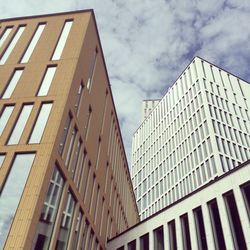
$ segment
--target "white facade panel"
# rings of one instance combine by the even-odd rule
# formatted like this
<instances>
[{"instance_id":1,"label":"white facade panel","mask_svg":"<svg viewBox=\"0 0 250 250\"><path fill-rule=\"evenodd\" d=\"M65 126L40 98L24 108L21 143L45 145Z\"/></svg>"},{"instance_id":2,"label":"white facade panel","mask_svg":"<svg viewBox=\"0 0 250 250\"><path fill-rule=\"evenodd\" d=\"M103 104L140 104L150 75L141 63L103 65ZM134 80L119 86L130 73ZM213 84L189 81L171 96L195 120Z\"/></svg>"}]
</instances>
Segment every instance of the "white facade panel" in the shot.
<instances>
[{"instance_id":1,"label":"white facade panel","mask_svg":"<svg viewBox=\"0 0 250 250\"><path fill-rule=\"evenodd\" d=\"M249 112L250 88L249 84L205 61L200 58L196 57L145 119L133 136L132 157L132 179L140 213L142 219L183 197L199 187L250 158L250 116Z\"/></svg>"}]
</instances>

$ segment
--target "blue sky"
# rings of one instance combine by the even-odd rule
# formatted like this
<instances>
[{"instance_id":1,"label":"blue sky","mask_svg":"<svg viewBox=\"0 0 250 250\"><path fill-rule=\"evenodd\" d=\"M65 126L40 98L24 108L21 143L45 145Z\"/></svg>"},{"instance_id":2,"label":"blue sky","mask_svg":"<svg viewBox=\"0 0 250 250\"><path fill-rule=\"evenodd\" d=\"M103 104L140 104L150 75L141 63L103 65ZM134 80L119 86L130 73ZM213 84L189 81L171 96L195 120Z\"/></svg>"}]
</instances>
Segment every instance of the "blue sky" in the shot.
<instances>
[{"instance_id":1,"label":"blue sky","mask_svg":"<svg viewBox=\"0 0 250 250\"><path fill-rule=\"evenodd\" d=\"M132 135L139 125L141 120L141 105L143 99L162 97L168 88L180 74L193 57L197 55L237 75L246 80L250 80L249 66L250 58L250 0L153 0L80 0L35 0L16 0L8 1L0 0L0 18L28 15L44 14L63 11L69 11L88 8L93 8L95 12L100 35L108 70L111 85L118 115L129 162L130 162Z\"/></svg>"}]
</instances>

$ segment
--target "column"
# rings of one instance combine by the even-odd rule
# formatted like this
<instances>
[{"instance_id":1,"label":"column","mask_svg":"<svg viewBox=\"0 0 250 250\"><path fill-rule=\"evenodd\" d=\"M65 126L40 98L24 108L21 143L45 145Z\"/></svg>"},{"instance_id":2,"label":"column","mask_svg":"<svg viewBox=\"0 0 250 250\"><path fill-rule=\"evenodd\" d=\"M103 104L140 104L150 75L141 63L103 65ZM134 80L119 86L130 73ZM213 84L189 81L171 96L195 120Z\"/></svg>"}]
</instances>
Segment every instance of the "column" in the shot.
<instances>
[{"instance_id":1,"label":"column","mask_svg":"<svg viewBox=\"0 0 250 250\"><path fill-rule=\"evenodd\" d=\"M192 210L188 212L188 219L189 223L190 235L192 250L198 250L197 241L196 230L195 225L195 221L193 212Z\"/></svg>"},{"instance_id":2,"label":"column","mask_svg":"<svg viewBox=\"0 0 250 250\"><path fill-rule=\"evenodd\" d=\"M209 211L206 203L202 205L202 209L204 225L205 229L207 242L207 246L209 250L214 250L215 248L215 246L213 236L213 231L209 214Z\"/></svg>"},{"instance_id":3,"label":"column","mask_svg":"<svg viewBox=\"0 0 250 250\"><path fill-rule=\"evenodd\" d=\"M217 199L217 203L220 216L222 224L222 227L224 235L226 247L227 250L235 250L233 240L230 227L229 220L226 209L226 206L224 200L222 196L218 196Z\"/></svg>"}]
</instances>

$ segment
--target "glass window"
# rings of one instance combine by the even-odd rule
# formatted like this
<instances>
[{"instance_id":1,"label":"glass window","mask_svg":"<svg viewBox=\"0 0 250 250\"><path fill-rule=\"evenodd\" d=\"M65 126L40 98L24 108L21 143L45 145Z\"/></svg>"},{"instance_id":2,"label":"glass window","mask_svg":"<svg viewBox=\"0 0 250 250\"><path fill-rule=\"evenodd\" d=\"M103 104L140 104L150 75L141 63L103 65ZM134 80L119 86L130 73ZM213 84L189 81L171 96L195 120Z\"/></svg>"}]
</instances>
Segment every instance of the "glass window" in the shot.
<instances>
[{"instance_id":1,"label":"glass window","mask_svg":"<svg viewBox=\"0 0 250 250\"><path fill-rule=\"evenodd\" d=\"M5 155L4 154L0 154L0 168L1 168L5 158Z\"/></svg>"},{"instance_id":2,"label":"glass window","mask_svg":"<svg viewBox=\"0 0 250 250\"><path fill-rule=\"evenodd\" d=\"M164 239L163 226L162 226L158 228L153 231L154 233L154 249L157 250L164 250Z\"/></svg>"},{"instance_id":3,"label":"glass window","mask_svg":"<svg viewBox=\"0 0 250 250\"><path fill-rule=\"evenodd\" d=\"M53 79L56 71L57 66L48 66L47 68L41 84L39 90L37 94L37 96L45 96L47 95Z\"/></svg>"},{"instance_id":4,"label":"glass window","mask_svg":"<svg viewBox=\"0 0 250 250\"><path fill-rule=\"evenodd\" d=\"M23 69L15 69L15 70L8 84L3 93L2 98L3 99L5 99L10 98L20 78L23 72Z\"/></svg>"},{"instance_id":5,"label":"glass window","mask_svg":"<svg viewBox=\"0 0 250 250\"><path fill-rule=\"evenodd\" d=\"M182 233L183 245L183 249L186 250L192 249L191 244L190 232L189 228L189 224L188 215L186 214L181 216L181 225Z\"/></svg>"},{"instance_id":6,"label":"glass window","mask_svg":"<svg viewBox=\"0 0 250 250\"><path fill-rule=\"evenodd\" d=\"M42 24L39 24L33 36L31 41L30 42L30 43L27 48L24 55L23 56L21 60L21 63L27 63L29 60L39 39L46 25L46 24L42 23L44 24L40 23Z\"/></svg>"},{"instance_id":7,"label":"glass window","mask_svg":"<svg viewBox=\"0 0 250 250\"><path fill-rule=\"evenodd\" d=\"M7 144L10 145L18 144L18 143L20 139L26 124L31 112L33 107L33 104L24 104L20 114L17 120L10 136Z\"/></svg>"},{"instance_id":8,"label":"glass window","mask_svg":"<svg viewBox=\"0 0 250 250\"><path fill-rule=\"evenodd\" d=\"M52 106L52 103L46 103L42 104L41 108L34 126L33 129L32 133L29 139L29 144L36 143L40 143L43 133L49 117Z\"/></svg>"},{"instance_id":9,"label":"glass window","mask_svg":"<svg viewBox=\"0 0 250 250\"><path fill-rule=\"evenodd\" d=\"M136 240L134 240L130 242L128 244L128 250L136 250Z\"/></svg>"},{"instance_id":10,"label":"glass window","mask_svg":"<svg viewBox=\"0 0 250 250\"><path fill-rule=\"evenodd\" d=\"M0 65L6 64L5 63L7 60L9 56L13 50L22 34L25 29L25 26L19 26L16 33L15 34L12 40L3 54L0 60Z\"/></svg>"},{"instance_id":11,"label":"glass window","mask_svg":"<svg viewBox=\"0 0 250 250\"><path fill-rule=\"evenodd\" d=\"M169 246L170 250L177 250L177 244L176 229L175 222L174 220L168 223L169 235Z\"/></svg>"},{"instance_id":12,"label":"glass window","mask_svg":"<svg viewBox=\"0 0 250 250\"><path fill-rule=\"evenodd\" d=\"M72 241L72 249L75 250L79 247L78 245L80 237L81 224L82 224L83 213L80 209L78 215L76 218L75 228Z\"/></svg>"},{"instance_id":13,"label":"glass window","mask_svg":"<svg viewBox=\"0 0 250 250\"><path fill-rule=\"evenodd\" d=\"M0 49L1 47L5 41L8 37L11 32L13 27L6 27L1 37L0 38Z\"/></svg>"},{"instance_id":14,"label":"glass window","mask_svg":"<svg viewBox=\"0 0 250 250\"><path fill-rule=\"evenodd\" d=\"M35 249L48 249L49 247L50 240L56 217L61 198L64 182L63 178L57 167L58 166L55 166L50 182L49 186L44 203L42 212L40 216L40 219L37 231L36 241L35 245Z\"/></svg>"},{"instance_id":15,"label":"glass window","mask_svg":"<svg viewBox=\"0 0 250 250\"><path fill-rule=\"evenodd\" d=\"M90 64L89 75L87 85L87 89L90 89L91 87L94 74L97 60L97 56L98 52L97 47L94 52L94 53L91 65Z\"/></svg>"},{"instance_id":16,"label":"glass window","mask_svg":"<svg viewBox=\"0 0 250 250\"><path fill-rule=\"evenodd\" d=\"M201 207L199 207L194 210L195 223L197 234L198 248L201 249L208 249L207 246L206 234L204 224L203 216Z\"/></svg>"},{"instance_id":17,"label":"glass window","mask_svg":"<svg viewBox=\"0 0 250 250\"><path fill-rule=\"evenodd\" d=\"M67 247L69 235L71 228L74 211L75 205L75 200L71 192L68 192L67 201L66 201L63 213L61 222L60 229L56 245L56 250L62 250L67 249Z\"/></svg>"},{"instance_id":18,"label":"glass window","mask_svg":"<svg viewBox=\"0 0 250 250\"><path fill-rule=\"evenodd\" d=\"M238 210L235 198L232 190L224 195L224 198L226 206L227 214L229 221L235 247L235 249L246 250L247 248L245 238L243 232L241 221Z\"/></svg>"},{"instance_id":19,"label":"glass window","mask_svg":"<svg viewBox=\"0 0 250 250\"><path fill-rule=\"evenodd\" d=\"M2 190L1 189L0 204L0 233L1 231L0 238L0 246L4 246L4 244L11 226L11 224L15 215L16 210L22 195L26 181L28 177L29 173L35 157L35 153L30 153L24 154L16 154L8 175Z\"/></svg>"},{"instance_id":20,"label":"glass window","mask_svg":"<svg viewBox=\"0 0 250 250\"><path fill-rule=\"evenodd\" d=\"M60 37L58 41L54 52L52 58L52 60L59 60L61 57L62 52L66 43L68 36L72 26L73 22L72 20L67 20L64 25L63 29L60 35Z\"/></svg>"},{"instance_id":21,"label":"glass window","mask_svg":"<svg viewBox=\"0 0 250 250\"><path fill-rule=\"evenodd\" d=\"M149 235L148 233L140 237L140 250L149 250Z\"/></svg>"},{"instance_id":22,"label":"glass window","mask_svg":"<svg viewBox=\"0 0 250 250\"><path fill-rule=\"evenodd\" d=\"M8 106L10 105L4 107L0 117L0 136L1 136L4 129L11 115L14 108L14 105Z\"/></svg>"},{"instance_id":23,"label":"glass window","mask_svg":"<svg viewBox=\"0 0 250 250\"><path fill-rule=\"evenodd\" d=\"M62 155L65 144L67 137L69 129L71 123L71 119L72 119L70 115L71 114L68 114L67 119L64 126L63 130L63 134L62 134L59 146L59 151L60 155Z\"/></svg>"},{"instance_id":24,"label":"glass window","mask_svg":"<svg viewBox=\"0 0 250 250\"><path fill-rule=\"evenodd\" d=\"M76 100L75 105L75 111L77 114L78 116L80 108L81 104L81 102L84 86L82 82L81 83L79 87Z\"/></svg>"}]
</instances>

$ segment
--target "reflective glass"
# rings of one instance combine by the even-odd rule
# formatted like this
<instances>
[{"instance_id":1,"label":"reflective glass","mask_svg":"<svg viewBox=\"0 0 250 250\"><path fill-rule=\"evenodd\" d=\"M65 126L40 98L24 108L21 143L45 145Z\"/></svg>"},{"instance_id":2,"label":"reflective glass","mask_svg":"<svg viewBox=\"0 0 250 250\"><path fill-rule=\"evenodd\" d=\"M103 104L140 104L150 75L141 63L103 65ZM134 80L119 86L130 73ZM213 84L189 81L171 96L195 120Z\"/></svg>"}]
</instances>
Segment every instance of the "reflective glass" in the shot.
<instances>
[{"instance_id":1,"label":"reflective glass","mask_svg":"<svg viewBox=\"0 0 250 250\"><path fill-rule=\"evenodd\" d=\"M52 57L52 60L59 60L61 56L63 50L66 43L66 41L68 37L71 27L73 23L73 21L66 21L65 23L61 34Z\"/></svg>"},{"instance_id":2,"label":"reflective glass","mask_svg":"<svg viewBox=\"0 0 250 250\"><path fill-rule=\"evenodd\" d=\"M0 168L1 168L5 158L5 155L1 154L3 155L0 155Z\"/></svg>"},{"instance_id":3,"label":"reflective glass","mask_svg":"<svg viewBox=\"0 0 250 250\"><path fill-rule=\"evenodd\" d=\"M31 135L29 141L30 144L35 143L39 143L41 140L45 127L47 123L48 117L49 117L52 106L52 103L44 103L46 104L42 104L42 106L36 121Z\"/></svg>"},{"instance_id":4,"label":"reflective glass","mask_svg":"<svg viewBox=\"0 0 250 250\"><path fill-rule=\"evenodd\" d=\"M1 192L0 199L0 239L0 249L3 249L5 241L9 231L18 205L24 189L25 184L35 157L35 153L30 153L28 154L16 154L13 163L11 167L6 181Z\"/></svg>"},{"instance_id":5,"label":"reflective glass","mask_svg":"<svg viewBox=\"0 0 250 250\"><path fill-rule=\"evenodd\" d=\"M47 69L43 79L39 90L37 96L45 96L47 95L53 79L54 75L56 71L56 66L49 66Z\"/></svg>"},{"instance_id":6,"label":"reflective glass","mask_svg":"<svg viewBox=\"0 0 250 250\"><path fill-rule=\"evenodd\" d=\"M0 65L6 64L5 63L7 60L9 56L13 50L22 34L25 29L25 26L20 26L17 31L14 37L9 45L5 51L3 55L0 60Z\"/></svg>"},{"instance_id":7,"label":"reflective glass","mask_svg":"<svg viewBox=\"0 0 250 250\"><path fill-rule=\"evenodd\" d=\"M21 63L27 63L30 57L31 56L36 45L45 27L45 24L39 24L31 41L25 53L22 58Z\"/></svg>"},{"instance_id":8,"label":"reflective glass","mask_svg":"<svg viewBox=\"0 0 250 250\"><path fill-rule=\"evenodd\" d=\"M4 92L2 96L2 99L5 99L10 98L20 78L23 72L23 69L16 69L14 72L14 73L9 82L7 87Z\"/></svg>"},{"instance_id":9,"label":"reflective glass","mask_svg":"<svg viewBox=\"0 0 250 250\"><path fill-rule=\"evenodd\" d=\"M10 145L18 144L19 141L28 119L33 107L33 104L27 104L25 105L24 105L20 114L13 130L7 144Z\"/></svg>"},{"instance_id":10,"label":"reflective glass","mask_svg":"<svg viewBox=\"0 0 250 250\"><path fill-rule=\"evenodd\" d=\"M12 27L7 27L4 31L0 39L0 49L1 47L11 32L12 31Z\"/></svg>"},{"instance_id":11,"label":"reflective glass","mask_svg":"<svg viewBox=\"0 0 250 250\"><path fill-rule=\"evenodd\" d=\"M11 115L14 108L14 104L13 106L5 106L2 112L0 119L0 137L2 133Z\"/></svg>"}]
</instances>

